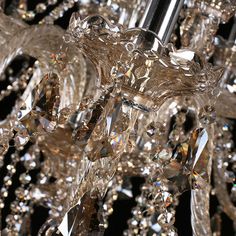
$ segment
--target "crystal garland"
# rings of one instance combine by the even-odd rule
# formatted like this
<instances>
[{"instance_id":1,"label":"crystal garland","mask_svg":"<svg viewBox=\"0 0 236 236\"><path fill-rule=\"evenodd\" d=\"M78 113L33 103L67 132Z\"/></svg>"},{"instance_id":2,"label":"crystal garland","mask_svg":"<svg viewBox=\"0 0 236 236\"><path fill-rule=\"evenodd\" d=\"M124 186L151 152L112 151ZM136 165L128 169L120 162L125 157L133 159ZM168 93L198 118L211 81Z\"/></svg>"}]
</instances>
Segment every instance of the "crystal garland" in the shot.
<instances>
[{"instance_id":1,"label":"crystal garland","mask_svg":"<svg viewBox=\"0 0 236 236\"><path fill-rule=\"evenodd\" d=\"M16 98L11 110L0 122L0 156L1 176L0 187L1 235L31 235L32 217L36 205L49 209L48 218L40 228L38 235L103 235L108 226L108 220L113 212L113 205L122 193L127 198L133 198L131 178L137 176L144 179L127 227L122 235L150 235L175 236L178 232L174 225L177 205L183 192L191 190L191 220L193 236L221 235L221 216L223 212L236 224L235 202L236 198L235 178L236 164L233 130L235 125L235 74L236 20L227 39L217 36L219 25L231 21L236 11L236 2L232 0L186 0L180 13L169 43L165 43L159 35L144 26L145 15L154 1L92 0L47 0L31 6L28 0L14 1L0 1L0 49L0 103L11 97ZM216 195L220 206L215 214L210 217L210 195ZM57 21L72 12L67 30L57 27Z\"/></svg>"}]
</instances>

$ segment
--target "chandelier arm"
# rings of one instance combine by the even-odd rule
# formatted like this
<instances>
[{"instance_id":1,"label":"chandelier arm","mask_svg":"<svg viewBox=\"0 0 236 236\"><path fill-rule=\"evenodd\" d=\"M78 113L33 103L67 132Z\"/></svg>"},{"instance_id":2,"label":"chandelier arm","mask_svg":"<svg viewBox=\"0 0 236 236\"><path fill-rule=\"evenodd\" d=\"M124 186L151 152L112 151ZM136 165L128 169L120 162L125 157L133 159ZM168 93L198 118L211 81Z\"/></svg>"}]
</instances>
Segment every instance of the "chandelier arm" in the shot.
<instances>
[{"instance_id":1,"label":"chandelier arm","mask_svg":"<svg viewBox=\"0 0 236 236\"><path fill-rule=\"evenodd\" d=\"M192 189L191 192L191 223L193 234L193 236L212 235L210 216L209 212L210 206L210 189L209 185L206 185L205 188L199 189ZM210 178L212 170L212 159L214 146L213 145L212 138L214 135L214 127L211 125L208 129L209 140L207 145L209 150L209 154L208 154L210 157L207 169L207 175L209 176L208 183L210 183Z\"/></svg>"}]
</instances>

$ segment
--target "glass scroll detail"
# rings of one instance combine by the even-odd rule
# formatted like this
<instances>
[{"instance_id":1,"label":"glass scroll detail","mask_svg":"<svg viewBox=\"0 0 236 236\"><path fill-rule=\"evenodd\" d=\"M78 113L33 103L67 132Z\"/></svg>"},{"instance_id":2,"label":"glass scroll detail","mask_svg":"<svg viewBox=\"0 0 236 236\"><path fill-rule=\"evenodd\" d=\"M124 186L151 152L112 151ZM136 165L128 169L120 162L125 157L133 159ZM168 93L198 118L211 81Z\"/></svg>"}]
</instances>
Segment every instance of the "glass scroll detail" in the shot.
<instances>
[{"instance_id":1,"label":"glass scroll detail","mask_svg":"<svg viewBox=\"0 0 236 236\"><path fill-rule=\"evenodd\" d=\"M0 162L4 175L2 180L0 206L2 213L2 235L31 235L31 219L35 206L42 206L49 209L48 218L39 231L39 235L103 235L113 210L113 204L121 193L128 198L132 198L131 176L143 177L144 183L123 235L177 235L177 230L174 225L176 208L179 198L184 191L191 190L192 227L194 235L219 235L219 229L211 226L210 218L209 211L210 192L215 192L226 214L235 222L235 215L233 203L235 199L235 162L232 132L233 123L226 118L235 118L235 113L229 109L234 105L234 57L235 45L232 41L226 42L215 37L220 22L226 22L235 14L236 7L232 1L186 1L186 10L183 15L184 19L180 26L180 39L182 46L179 50L172 42L164 46L154 32L137 27L146 6L146 1L74 1L56 1L48 0L35 6L35 10L29 10L28 1L19 1L19 5L12 3L0 12L0 36L1 40L0 67L0 82L3 87L0 94L0 102L16 93L16 98L11 110L0 122ZM66 31L53 24L71 9L75 11L72 15ZM15 74L13 63L19 56L28 62ZM208 60L211 55L215 59L213 66ZM19 186L15 187L15 176L19 178ZM10 194L14 194L14 199L9 204ZM228 108L223 107L226 100L230 103ZM229 193L227 189L227 184L233 184ZM214 186L211 181L213 170Z\"/></svg>"}]
</instances>

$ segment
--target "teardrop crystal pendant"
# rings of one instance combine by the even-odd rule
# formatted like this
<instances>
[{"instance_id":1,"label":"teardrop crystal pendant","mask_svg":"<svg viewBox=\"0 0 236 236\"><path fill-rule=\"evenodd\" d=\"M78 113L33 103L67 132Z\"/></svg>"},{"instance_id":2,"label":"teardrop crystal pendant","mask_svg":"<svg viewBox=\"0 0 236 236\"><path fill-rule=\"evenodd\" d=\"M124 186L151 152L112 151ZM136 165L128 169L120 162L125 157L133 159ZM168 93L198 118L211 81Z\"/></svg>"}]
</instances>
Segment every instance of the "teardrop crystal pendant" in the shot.
<instances>
[{"instance_id":1,"label":"teardrop crystal pendant","mask_svg":"<svg viewBox=\"0 0 236 236\"><path fill-rule=\"evenodd\" d=\"M185 223L179 226L179 207L186 192L191 194L189 201L191 227L187 234L196 236L215 235L231 235L223 230L222 219L223 214L236 224L235 206L236 196L235 174L236 168L234 136L236 115L235 110L235 58L236 25L234 21L236 6L235 1L167 0L104 0L100 1L88 0L46 0L35 4L26 0L17 1L0 2L0 104L1 108L0 121L0 217L1 235L42 235L85 236L89 235L166 236L184 235ZM220 32L223 24L229 28L229 35ZM126 210L116 204L132 203ZM116 211L122 216L117 219ZM115 216L116 226L112 223ZM236 232L234 227L230 232Z\"/></svg>"}]
</instances>

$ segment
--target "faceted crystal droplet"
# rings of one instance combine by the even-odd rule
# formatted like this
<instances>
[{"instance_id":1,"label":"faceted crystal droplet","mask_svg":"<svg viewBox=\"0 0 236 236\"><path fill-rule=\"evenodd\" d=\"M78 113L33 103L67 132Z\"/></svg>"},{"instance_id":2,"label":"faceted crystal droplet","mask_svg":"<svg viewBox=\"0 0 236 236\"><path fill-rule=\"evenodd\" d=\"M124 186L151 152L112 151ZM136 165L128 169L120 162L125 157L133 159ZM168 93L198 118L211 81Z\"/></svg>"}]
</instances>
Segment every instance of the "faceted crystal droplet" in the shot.
<instances>
[{"instance_id":1,"label":"faceted crystal droplet","mask_svg":"<svg viewBox=\"0 0 236 236\"><path fill-rule=\"evenodd\" d=\"M12 174L13 174L17 171L16 170L15 166L14 166L10 164L8 165L7 166L7 170Z\"/></svg>"},{"instance_id":2,"label":"faceted crystal droplet","mask_svg":"<svg viewBox=\"0 0 236 236\"><path fill-rule=\"evenodd\" d=\"M39 13L43 13L46 9L47 8L45 4L41 3L39 3L36 7L36 12Z\"/></svg>"},{"instance_id":3,"label":"faceted crystal droplet","mask_svg":"<svg viewBox=\"0 0 236 236\"><path fill-rule=\"evenodd\" d=\"M156 233L159 234L160 233L162 228L161 227L158 223L155 223L151 225L151 229Z\"/></svg>"},{"instance_id":4,"label":"faceted crystal droplet","mask_svg":"<svg viewBox=\"0 0 236 236\"><path fill-rule=\"evenodd\" d=\"M0 209L3 209L5 205L2 198L1 200L0 198Z\"/></svg>"},{"instance_id":5,"label":"faceted crystal droplet","mask_svg":"<svg viewBox=\"0 0 236 236\"><path fill-rule=\"evenodd\" d=\"M2 187L1 190L1 196L5 198L8 196L8 190L4 187Z\"/></svg>"},{"instance_id":6,"label":"faceted crystal droplet","mask_svg":"<svg viewBox=\"0 0 236 236\"><path fill-rule=\"evenodd\" d=\"M160 159L162 161L166 161L170 160L170 159L172 155L172 150L168 149L164 149L162 150L158 153L156 154L155 159Z\"/></svg>"},{"instance_id":7,"label":"faceted crystal droplet","mask_svg":"<svg viewBox=\"0 0 236 236\"><path fill-rule=\"evenodd\" d=\"M177 147L170 160L170 163L165 166L164 171L164 176L169 179L175 178L182 175L183 170L183 166L184 166L187 159L187 157L189 146L187 143L182 143L181 145L177 146Z\"/></svg>"},{"instance_id":8,"label":"faceted crystal droplet","mask_svg":"<svg viewBox=\"0 0 236 236\"><path fill-rule=\"evenodd\" d=\"M172 204L173 200L173 196L168 192L163 192L162 194L162 198L164 202L166 207L167 207Z\"/></svg>"},{"instance_id":9,"label":"faceted crystal droplet","mask_svg":"<svg viewBox=\"0 0 236 236\"><path fill-rule=\"evenodd\" d=\"M100 231L98 227L98 221L96 208L97 200L96 198L94 199L91 198L89 193L86 193L81 199L78 204L72 207L65 215L59 227L58 228L60 232L61 232L63 236L84 235L88 235L93 233L95 235L100 235Z\"/></svg>"},{"instance_id":10,"label":"faceted crystal droplet","mask_svg":"<svg viewBox=\"0 0 236 236\"><path fill-rule=\"evenodd\" d=\"M30 134L36 131L41 131L45 130L49 132L53 131L56 125L58 119L59 111L58 109L60 104L59 83L59 78L54 74L50 74L52 75L47 75L42 79L40 83L36 85L32 85L32 91L27 91L27 94L24 94L25 98L25 105L21 107L21 112L23 115L20 119L28 130Z\"/></svg>"},{"instance_id":11,"label":"faceted crystal droplet","mask_svg":"<svg viewBox=\"0 0 236 236\"><path fill-rule=\"evenodd\" d=\"M189 142L179 145L174 152L169 164L166 165L164 169L164 176L170 180L174 181L179 188L179 192L185 190L189 188L189 184L194 188L204 188L208 187L209 178L208 173L208 163L210 159L208 148L208 135L206 129L198 128L193 131L190 138Z\"/></svg>"},{"instance_id":12,"label":"faceted crystal droplet","mask_svg":"<svg viewBox=\"0 0 236 236\"><path fill-rule=\"evenodd\" d=\"M26 21L33 20L35 16L35 13L32 11L27 11L23 16L23 17Z\"/></svg>"},{"instance_id":13,"label":"faceted crystal droplet","mask_svg":"<svg viewBox=\"0 0 236 236\"><path fill-rule=\"evenodd\" d=\"M21 183L26 184L28 184L31 180L31 176L25 173L24 173L22 174L21 174L19 179Z\"/></svg>"},{"instance_id":14,"label":"faceted crystal droplet","mask_svg":"<svg viewBox=\"0 0 236 236\"><path fill-rule=\"evenodd\" d=\"M93 131L86 147L85 146L85 151L89 158L89 159L94 160L104 157L110 157L114 158L117 157L123 153L125 149L130 130L136 118L135 117L130 117L131 112L131 108L122 101L122 97L116 93L115 97L112 96L109 100L104 110L102 115L96 125Z\"/></svg>"},{"instance_id":15,"label":"faceted crystal droplet","mask_svg":"<svg viewBox=\"0 0 236 236\"><path fill-rule=\"evenodd\" d=\"M30 138L26 129L25 131L19 132L15 135L14 139L16 148L20 148L24 146L28 142Z\"/></svg>"},{"instance_id":16,"label":"faceted crystal droplet","mask_svg":"<svg viewBox=\"0 0 236 236\"><path fill-rule=\"evenodd\" d=\"M189 144L188 155L188 160L186 164L187 168L193 173L193 177L199 176L199 180L202 179L208 182L208 177L209 179L208 172L208 164L210 157L207 144L208 142L208 134L206 130L207 129L200 128L199 129L195 129L192 134Z\"/></svg>"},{"instance_id":17,"label":"faceted crystal droplet","mask_svg":"<svg viewBox=\"0 0 236 236\"><path fill-rule=\"evenodd\" d=\"M16 189L15 192L16 196L21 200L25 200L25 197L26 199L29 195L29 191L23 188L24 187L20 187Z\"/></svg>"},{"instance_id":18,"label":"faceted crystal droplet","mask_svg":"<svg viewBox=\"0 0 236 236\"><path fill-rule=\"evenodd\" d=\"M12 185L12 181L10 176L5 176L4 179L3 179L6 186L11 186Z\"/></svg>"},{"instance_id":19,"label":"faceted crystal droplet","mask_svg":"<svg viewBox=\"0 0 236 236\"><path fill-rule=\"evenodd\" d=\"M38 201L45 198L47 195L42 191L38 188L34 187L36 188L33 188L30 192L30 194L31 198L37 201Z\"/></svg>"},{"instance_id":20,"label":"faceted crystal droplet","mask_svg":"<svg viewBox=\"0 0 236 236\"><path fill-rule=\"evenodd\" d=\"M174 215L172 213L168 212L164 213L161 213L158 217L157 219L159 224L164 227L168 227L173 224L174 224Z\"/></svg>"},{"instance_id":21,"label":"faceted crystal droplet","mask_svg":"<svg viewBox=\"0 0 236 236\"><path fill-rule=\"evenodd\" d=\"M35 146L32 146L28 151L28 152L23 155L20 159L24 164L24 165L27 170L31 170L37 167L38 164L39 166L39 155L37 154Z\"/></svg>"}]
</instances>

